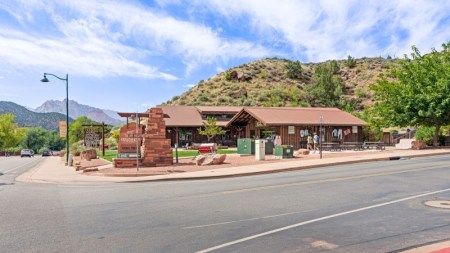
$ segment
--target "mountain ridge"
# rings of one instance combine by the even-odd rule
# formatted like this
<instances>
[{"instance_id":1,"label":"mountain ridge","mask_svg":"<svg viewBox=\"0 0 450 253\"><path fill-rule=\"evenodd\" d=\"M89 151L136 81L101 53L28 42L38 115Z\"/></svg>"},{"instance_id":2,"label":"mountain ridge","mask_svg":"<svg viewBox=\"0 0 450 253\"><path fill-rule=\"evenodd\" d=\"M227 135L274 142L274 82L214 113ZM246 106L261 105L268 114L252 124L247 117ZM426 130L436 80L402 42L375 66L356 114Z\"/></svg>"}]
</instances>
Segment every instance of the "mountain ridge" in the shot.
<instances>
[{"instance_id":1,"label":"mountain ridge","mask_svg":"<svg viewBox=\"0 0 450 253\"><path fill-rule=\"evenodd\" d=\"M22 127L42 127L46 129L51 130L57 131L59 127L59 121L65 121L67 115L55 112L43 113L35 112L30 110L25 107L9 101L0 101L0 114L10 113L16 115L15 123ZM69 122L73 122L73 118L69 118Z\"/></svg>"},{"instance_id":2,"label":"mountain ridge","mask_svg":"<svg viewBox=\"0 0 450 253\"><path fill-rule=\"evenodd\" d=\"M124 122L119 119L116 111L111 110L106 110L97 108L79 103L73 100L69 100L69 115L74 118L85 116L97 122L103 122L109 125L118 125ZM56 112L66 114L66 101L65 99L61 101L59 100L47 100L40 106L33 111L42 113L47 112ZM115 114L118 117L111 117Z\"/></svg>"}]
</instances>

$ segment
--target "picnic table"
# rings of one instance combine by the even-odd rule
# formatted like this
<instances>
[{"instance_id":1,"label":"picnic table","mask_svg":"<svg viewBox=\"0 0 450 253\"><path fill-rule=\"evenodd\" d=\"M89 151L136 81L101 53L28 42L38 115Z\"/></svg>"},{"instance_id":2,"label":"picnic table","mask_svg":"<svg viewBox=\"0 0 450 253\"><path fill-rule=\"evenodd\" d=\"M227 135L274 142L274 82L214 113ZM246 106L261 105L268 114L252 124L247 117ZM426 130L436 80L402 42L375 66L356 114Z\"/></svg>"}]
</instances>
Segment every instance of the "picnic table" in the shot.
<instances>
[{"instance_id":1,"label":"picnic table","mask_svg":"<svg viewBox=\"0 0 450 253\"><path fill-rule=\"evenodd\" d=\"M336 151L340 151L342 150L341 145L340 143L336 142L323 142L325 143L321 143L322 150Z\"/></svg>"},{"instance_id":2,"label":"picnic table","mask_svg":"<svg viewBox=\"0 0 450 253\"><path fill-rule=\"evenodd\" d=\"M363 144L363 148L368 149L374 149L372 148L383 150L385 149L385 144L382 142L364 142Z\"/></svg>"},{"instance_id":3,"label":"picnic table","mask_svg":"<svg viewBox=\"0 0 450 253\"><path fill-rule=\"evenodd\" d=\"M361 142L343 142L341 146L342 149L348 150L352 149L356 151L360 151L364 150L363 143Z\"/></svg>"}]
</instances>

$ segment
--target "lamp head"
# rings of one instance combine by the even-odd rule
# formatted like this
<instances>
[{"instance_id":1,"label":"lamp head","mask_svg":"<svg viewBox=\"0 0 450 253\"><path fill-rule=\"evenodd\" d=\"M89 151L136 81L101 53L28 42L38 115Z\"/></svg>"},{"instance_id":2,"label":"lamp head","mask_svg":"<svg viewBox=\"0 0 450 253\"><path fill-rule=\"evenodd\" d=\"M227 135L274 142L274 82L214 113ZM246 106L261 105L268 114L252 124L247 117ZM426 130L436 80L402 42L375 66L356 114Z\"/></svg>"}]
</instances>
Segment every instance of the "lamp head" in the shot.
<instances>
[{"instance_id":1,"label":"lamp head","mask_svg":"<svg viewBox=\"0 0 450 253\"><path fill-rule=\"evenodd\" d=\"M49 82L49 81L46 76L46 74L44 74L44 78L40 80L42 81L40 82Z\"/></svg>"}]
</instances>

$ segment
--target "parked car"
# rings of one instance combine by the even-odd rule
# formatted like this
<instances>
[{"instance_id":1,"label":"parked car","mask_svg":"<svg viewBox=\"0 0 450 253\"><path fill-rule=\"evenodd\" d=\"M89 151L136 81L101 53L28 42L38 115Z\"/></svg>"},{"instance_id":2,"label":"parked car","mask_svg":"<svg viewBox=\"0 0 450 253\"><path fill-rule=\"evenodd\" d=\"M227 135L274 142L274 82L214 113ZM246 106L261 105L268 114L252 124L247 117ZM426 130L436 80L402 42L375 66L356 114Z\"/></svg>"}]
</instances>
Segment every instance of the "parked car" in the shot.
<instances>
[{"instance_id":1,"label":"parked car","mask_svg":"<svg viewBox=\"0 0 450 253\"><path fill-rule=\"evenodd\" d=\"M32 150L28 149L22 149L21 152L21 157L28 156L28 157L32 157L34 156L34 152Z\"/></svg>"},{"instance_id":2,"label":"parked car","mask_svg":"<svg viewBox=\"0 0 450 253\"><path fill-rule=\"evenodd\" d=\"M47 150L46 150L42 152L42 156L44 157L45 156L51 156L51 152Z\"/></svg>"}]
</instances>

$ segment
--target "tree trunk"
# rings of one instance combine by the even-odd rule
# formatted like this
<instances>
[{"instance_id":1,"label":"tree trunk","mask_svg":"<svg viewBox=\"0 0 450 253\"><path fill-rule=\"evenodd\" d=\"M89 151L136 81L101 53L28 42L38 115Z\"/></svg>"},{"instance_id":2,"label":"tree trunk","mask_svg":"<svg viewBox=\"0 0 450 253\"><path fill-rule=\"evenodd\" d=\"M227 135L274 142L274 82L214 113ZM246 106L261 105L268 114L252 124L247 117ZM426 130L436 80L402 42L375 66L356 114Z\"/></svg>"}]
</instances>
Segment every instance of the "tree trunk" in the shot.
<instances>
[{"instance_id":1,"label":"tree trunk","mask_svg":"<svg viewBox=\"0 0 450 253\"><path fill-rule=\"evenodd\" d=\"M209 143L211 140L214 136L214 135L211 136L207 135L208 141Z\"/></svg>"},{"instance_id":2,"label":"tree trunk","mask_svg":"<svg viewBox=\"0 0 450 253\"><path fill-rule=\"evenodd\" d=\"M441 127L440 125L436 125L434 137L433 146L435 147L439 146L439 137L440 127Z\"/></svg>"}]
</instances>

